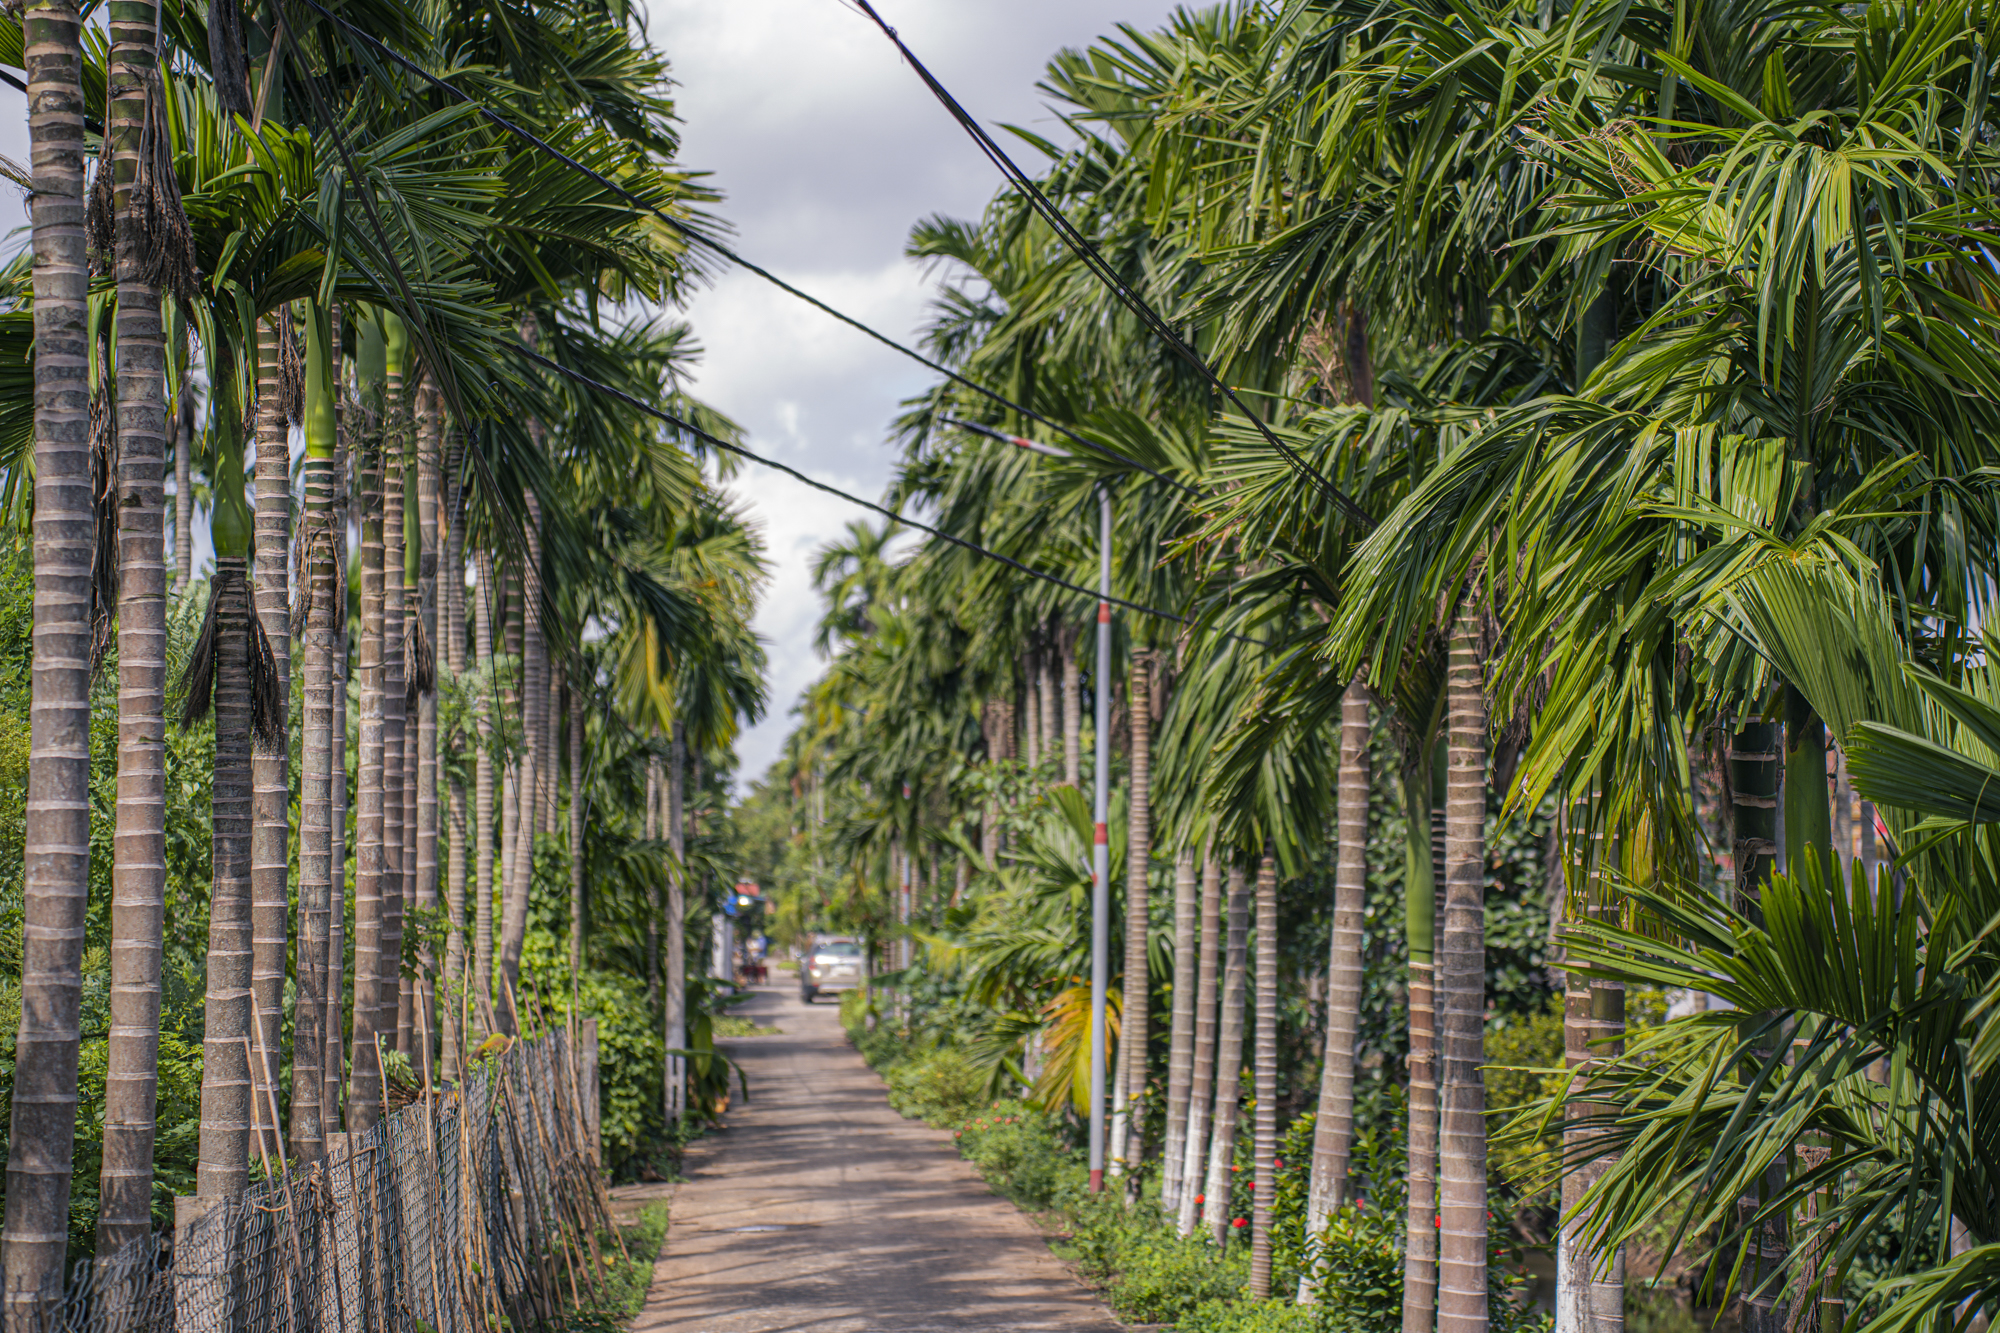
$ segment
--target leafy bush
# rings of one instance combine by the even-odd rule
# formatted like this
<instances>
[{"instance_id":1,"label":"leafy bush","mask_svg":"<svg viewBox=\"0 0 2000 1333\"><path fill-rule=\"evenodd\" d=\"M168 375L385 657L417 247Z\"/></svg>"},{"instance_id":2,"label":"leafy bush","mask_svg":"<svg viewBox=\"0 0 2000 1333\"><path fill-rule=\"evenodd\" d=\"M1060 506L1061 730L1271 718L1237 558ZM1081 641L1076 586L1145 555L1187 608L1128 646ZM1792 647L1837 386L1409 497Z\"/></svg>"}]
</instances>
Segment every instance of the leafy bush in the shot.
<instances>
[{"instance_id":1,"label":"leafy bush","mask_svg":"<svg viewBox=\"0 0 2000 1333\"><path fill-rule=\"evenodd\" d=\"M891 1104L903 1116L922 1119L938 1128L954 1128L962 1125L988 1103L986 1073L972 1064L963 1053L949 1048L933 1048L902 1060L884 1071Z\"/></svg>"},{"instance_id":2,"label":"leafy bush","mask_svg":"<svg viewBox=\"0 0 2000 1333\"><path fill-rule=\"evenodd\" d=\"M1299 1307L1282 1298L1261 1302L1244 1300L1208 1302L1175 1325L1177 1333L1315 1333L1317 1320L1323 1307ZM1398 1322L1384 1327L1390 1330L1400 1326L1400 1312Z\"/></svg>"},{"instance_id":3,"label":"leafy bush","mask_svg":"<svg viewBox=\"0 0 2000 1333\"><path fill-rule=\"evenodd\" d=\"M1247 1246L1233 1246L1222 1256L1201 1236L1182 1239L1150 1210L1129 1211L1115 1192L1101 1195L1079 1195L1067 1205L1072 1229L1066 1249L1088 1279L1102 1288L1114 1312L1127 1322L1152 1323L1180 1321L1207 1305L1239 1299L1247 1279Z\"/></svg>"},{"instance_id":4,"label":"leafy bush","mask_svg":"<svg viewBox=\"0 0 2000 1333\"><path fill-rule=\"evenodd\" d=\"M954 1136L961 1153L976 1165L984 1181L1024 1210L1039 1212L1050 1210L1069 1196L1080 1195L1088 1179L1084 1156L1066 1142L1058 1125L1045 1113L1024 1103L995 1103L986 1114L969 1119Z\"/></svg>"}]
</instances>

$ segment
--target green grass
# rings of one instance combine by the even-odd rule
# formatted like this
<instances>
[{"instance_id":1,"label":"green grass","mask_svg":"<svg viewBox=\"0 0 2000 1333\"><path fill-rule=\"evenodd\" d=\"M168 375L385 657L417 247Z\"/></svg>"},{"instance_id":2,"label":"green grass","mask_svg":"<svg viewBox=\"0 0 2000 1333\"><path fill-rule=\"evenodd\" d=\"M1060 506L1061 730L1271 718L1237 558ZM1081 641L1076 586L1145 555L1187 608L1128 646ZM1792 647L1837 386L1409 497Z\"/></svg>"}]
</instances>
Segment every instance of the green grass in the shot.
<instances>
[{"instance_id":1,"label":"green grass","mask_svg":"<svg viewBox=\"0 0 2000 1333\"><path fill-rule=\"evenodd\" d=\"M563 1322L566 1333L621 1333L642 1308L668 1227L669 1209L665 1202L647 1205L632 1221L600 1234L599 1240L606 1262L606 1278L601 1295L591 1303L571 1311Z\"/></svg>"},{"instance_id":2,"label":"green grass","mask_svg":"<svg viewBox=\"0 0 2000 1333\"><path fill-rule=\"evenodd\" d=\"M774 1026L770 1027L760 1026L748 1018L726 1015L713 1018L713 1034L715 1038L755 1037L781 1034L781 1029Z\"/></svg>"}]
</instances>

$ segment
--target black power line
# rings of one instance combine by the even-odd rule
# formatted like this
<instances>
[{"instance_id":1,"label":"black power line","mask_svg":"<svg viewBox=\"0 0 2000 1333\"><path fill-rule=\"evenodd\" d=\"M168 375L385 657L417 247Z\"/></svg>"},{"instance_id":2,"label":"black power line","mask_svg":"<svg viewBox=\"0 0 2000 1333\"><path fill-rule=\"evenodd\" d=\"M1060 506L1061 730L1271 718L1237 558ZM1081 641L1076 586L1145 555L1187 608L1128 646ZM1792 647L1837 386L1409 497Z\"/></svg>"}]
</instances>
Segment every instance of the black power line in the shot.
<instances>
[{"instance_id":1,"label":"black power line","mask_svg":"<svg viewBox=\"0 0 2000 1333\"><path fill-rule=\"evenodd\" d=\"M1089 239L1075 227L915 55L873 7L869 0L855 0L862 12L882 30L930 90L993 163L1086 266L1138 318L1234 405L1295 469L1315 482L1325 495L1366 530L1375 526L1369 513L1285 443L1238 396L1207 362L1142 296L1131 288Z\"/></svg>"},{"instance_id":2,"label":"black power line","mask_svg":"<svg viewBox=\"0 0 2000 1333\"><path fill-rule=\"evenodd\" d=\"M1002 406L1049 427L1084 448L1199 497L1202 492L1173 477L1081 435L1067 427L976 382L945 365L897 341L789 283L698 228L692 226L570 156L485 105L462 90L442 80L374 37L330 13L315 0L302 1L353 37L363 40L384 56L460 102L473 106L488 122L577 171L637 207L646 210L683 236L895 351Z\"/></svg>"},{"instance_id":3,"label":"black power line","mask_svg":"<svg viewBox=\"0 0 2000 1333\"><path fill-rule=\"evenodd\" d=\"M1193 625L1195 620L1085 587L1048 572L1036 569L1015 559L815 479L793 467L768 458L708 432L667 411L555 361L524 344L505 344L527 359L578 384L615 399L709 445L786 474L815 489L877 513L894 522L917 529L981 557L999 562L1029 576L1095 600L1106 601L1129 610L1184 625Z\"/></svg>"}]
</instances>

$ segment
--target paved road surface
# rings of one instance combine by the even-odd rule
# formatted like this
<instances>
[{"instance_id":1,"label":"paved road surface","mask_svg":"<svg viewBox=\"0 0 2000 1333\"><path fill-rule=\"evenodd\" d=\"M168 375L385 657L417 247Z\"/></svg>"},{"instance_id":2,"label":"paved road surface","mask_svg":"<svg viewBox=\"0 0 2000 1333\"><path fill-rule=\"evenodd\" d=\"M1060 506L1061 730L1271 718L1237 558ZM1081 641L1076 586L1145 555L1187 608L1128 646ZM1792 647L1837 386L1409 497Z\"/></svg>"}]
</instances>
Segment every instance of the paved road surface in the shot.
<instances>
[{"instance_id":1,"label":"paved road surface","mask_svg":"<svg viewBox=\"0 0 2000 1333\"><path fill-rule=\"evenodd\" d=\"M941 1133L890 1110L880 1081L845 1041L831 999L808 1008L781 982L737 1011L783 1034L724 1043L749 1073L752 1103L733 1107L728 1129L696 1144L673 1196L671 1232L635 1333L977 1333L989 1330L1058 1330L1064 1333L1115 1333L1119 1326L1053 1256L1014 1206L989 1192Z\"/></svg>"}]
</instances>

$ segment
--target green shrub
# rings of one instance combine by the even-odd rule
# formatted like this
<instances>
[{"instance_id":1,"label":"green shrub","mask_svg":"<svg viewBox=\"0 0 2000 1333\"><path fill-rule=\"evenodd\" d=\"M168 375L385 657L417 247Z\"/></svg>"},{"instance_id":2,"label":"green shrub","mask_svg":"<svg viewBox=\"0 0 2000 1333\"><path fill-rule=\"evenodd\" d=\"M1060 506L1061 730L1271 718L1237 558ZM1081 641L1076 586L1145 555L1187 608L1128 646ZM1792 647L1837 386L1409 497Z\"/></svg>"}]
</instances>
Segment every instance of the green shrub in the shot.
<instances>
[{"instance_id":1,"label":"green shrub","mask_svg":"<svg viewBox=\"0 0 2000 1333\"><path fill-rule=\"evenodd\" d=\"M940 1128L955 1128L962 1125L988 1103L986 1072L975 1066L962 1052L948 1048L935 1048L906 1057L883 1071L892 1107L905 1117L918 1118Z\"/></svg>"},{"instance_id":2,"label":"green shrub","mask_svg":"<svg viewBox=\"0 0 2000 1333\"><path fill-rule=\"evenodd\" d=\"M1071 1195L1080 1194L1087 1181L1087 1169L1082 1154L1065 1142L1055 1122L1046 1114L1024 1103L994 1103L986 1113L969 1118L953 1136L961 1154L974 1163L986 1183L1020 1207L1031 1212L1047 1211Z\"/></svg>"},{"instance_id":3,"label":"green shrub","mask_svg":"<svg viewBox=\"0 0 2000 1333\"><path fill-rule=\"evenodd\" d=\"M1184 1320L1206 1305L1240 1299L1247 1279L1247 1247L1235 1246L1221 1259L1203 1236L1180 1237L1170 1228L1157 1227L1131 1233L1117 1251L1117 1267L1108 1286L1109 1303L1120 1318L1133 1323L1164 1323Z\"/></svg>"},{"instance_id":4,"label":"green shrub","mask_svg":"<svg viewBox=\"0 0 2000 1333\"><path fill-rule=\"evenodd\" d=\"M1176 1333L1315 1333L1315 1319L1321 1307L1299 1307L1282 1298L1263 1302L1238 1301L1213 1301L1203 1305L1175 1325ZM1400 1327L1400 1311L1396 1322L1382 1327L1387 1331Z\"/></svg>"},{"instance_id":5,"label":"green shrub","mask_svg":"<svg viewBox=\"0 0 2000 1333\"><path fill-rule=\"evenodd\" d=\"M1703 1326L1691 1312L1683 1308L1671 1292L1650 1288L1637 1281L1630 1281L1626 1288L1624 1307L1626 1333L1702 1333Z\"/></svg>"}]
</instances>

